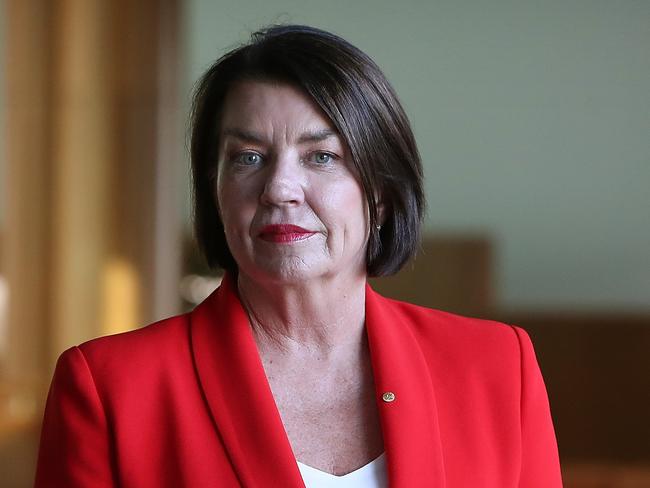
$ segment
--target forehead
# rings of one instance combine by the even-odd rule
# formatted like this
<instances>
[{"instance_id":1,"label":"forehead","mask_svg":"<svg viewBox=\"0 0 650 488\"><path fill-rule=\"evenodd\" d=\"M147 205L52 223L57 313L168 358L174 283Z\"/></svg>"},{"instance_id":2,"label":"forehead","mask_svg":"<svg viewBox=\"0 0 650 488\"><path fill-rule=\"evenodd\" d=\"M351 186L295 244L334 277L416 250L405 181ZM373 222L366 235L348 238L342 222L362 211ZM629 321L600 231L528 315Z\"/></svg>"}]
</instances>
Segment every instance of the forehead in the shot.
<instances>
[{"instance_id":1,"label":"forehead","mask_svg":"<svg viewBox=\"0 0 650 488\"><path fill-rule=\"evenodd\" d=\"M284 83L261 81L241 81L232 86L227 94L223 109L220 126L221 131L234 128L255 130L259 132L270 133L283 132L287 134L306 130L325 129L336 131L331 121L315 102L299 88L289 84Z\"/></svg>"}]
</instances>

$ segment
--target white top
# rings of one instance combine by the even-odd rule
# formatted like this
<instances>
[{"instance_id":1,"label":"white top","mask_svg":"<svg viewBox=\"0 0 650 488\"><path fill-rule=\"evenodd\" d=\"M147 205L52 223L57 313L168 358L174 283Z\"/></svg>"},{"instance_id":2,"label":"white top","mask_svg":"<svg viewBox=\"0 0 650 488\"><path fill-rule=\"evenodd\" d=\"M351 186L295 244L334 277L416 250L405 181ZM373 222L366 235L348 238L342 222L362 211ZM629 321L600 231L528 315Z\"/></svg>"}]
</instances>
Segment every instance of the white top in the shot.
<instances>
[{"instance_id":1,"label":"white top","mask_svg":"<svg viewBox=\"0 0 650 488\"><path fill-rule=\"evenodd\" d=\"M388 483L385 453L384 453L369 463L354 471L342 476L337 476L317 469L299 462L298 466L306 488L388 488Z\"/></svg>"}]
</instances>

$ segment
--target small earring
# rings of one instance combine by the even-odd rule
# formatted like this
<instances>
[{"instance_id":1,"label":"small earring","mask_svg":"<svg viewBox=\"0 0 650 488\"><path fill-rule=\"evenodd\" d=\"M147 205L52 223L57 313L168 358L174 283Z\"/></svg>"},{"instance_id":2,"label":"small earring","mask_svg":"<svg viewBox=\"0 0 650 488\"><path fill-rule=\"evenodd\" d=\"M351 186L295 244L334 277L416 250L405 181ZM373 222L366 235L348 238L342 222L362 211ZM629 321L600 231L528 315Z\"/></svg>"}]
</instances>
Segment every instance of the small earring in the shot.
<instances>
[{"instance_id":1,"label":"small earring","mask_svg":"<svg viewBox=\"0 0 650 488\"><path fill-rule=\"evenodd\" d=\"M380 231L382 226L379 224L378 224L375 226L377 231Z\"/></svg>"}]
</instances>

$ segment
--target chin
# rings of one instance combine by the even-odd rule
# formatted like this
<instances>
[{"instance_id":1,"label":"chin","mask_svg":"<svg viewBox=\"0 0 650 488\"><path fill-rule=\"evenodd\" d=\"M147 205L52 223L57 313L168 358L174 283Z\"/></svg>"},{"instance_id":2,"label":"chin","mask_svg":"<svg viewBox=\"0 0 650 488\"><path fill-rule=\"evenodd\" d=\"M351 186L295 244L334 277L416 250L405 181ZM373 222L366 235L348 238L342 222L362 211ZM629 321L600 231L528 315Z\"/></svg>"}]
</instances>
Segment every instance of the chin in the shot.
<instances>
[{"instance_id":1,"label":"chin","mask_svg":"<svg viewBox=\"0 0 650 488\"><path fill-rule=\"evenodd\" d=\"M273 259L261 260L247 269L240 268L240 273L242 271L255 281L272 283L280 285L296 285L316 279L327 273L327 270L317 264L307 262L301 257L293 256Z\"/></svg>"}]
</instances>

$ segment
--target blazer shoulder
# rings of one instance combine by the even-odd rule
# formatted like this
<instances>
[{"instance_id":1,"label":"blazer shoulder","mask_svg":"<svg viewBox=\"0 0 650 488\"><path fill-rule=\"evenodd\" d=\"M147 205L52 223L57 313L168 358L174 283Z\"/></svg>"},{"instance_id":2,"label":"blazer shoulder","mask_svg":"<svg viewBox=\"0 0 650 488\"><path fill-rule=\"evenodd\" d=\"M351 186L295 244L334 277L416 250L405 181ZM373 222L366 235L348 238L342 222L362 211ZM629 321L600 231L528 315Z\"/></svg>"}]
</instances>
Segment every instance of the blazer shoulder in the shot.
<instances>
[{"instance_id":1,"label":"blazer shoulder","mask_svg":"<svg viewBox=\"0 0 650 488\"><path fill-rule=\"evenodd\" d=\"M413 336L425 354L431 356L445 357L452 362L459 361L467 365L472 364L479 366L492 362L499 364L505 360L513 366L520 360L523 345L529 344L526 333L518 327L497 321L470 317L382 297L382 312L401 327L407 329Z\"/></svg>"},{"instance_id":2,"label":"blazer shoulder","mask_svg":"<svg viewBox=\"0 0 650 488\"><path fill-rule=\"evenodd\" d=\"M190 349L189 313L186 313L164 319L134 330L100 337L88 341L76 346L90 365L99 368L121 369L125 367L164 362Z\"/></svg>"},{"instance_id":3,"label":"blazer shoulder","mask_svg":"<svg viewBox=\"0 0 650 488\"><path fill-rule=\"evenodd\" d=\"M459 338L464 337L468 339L474 338L483 339L490 336L499 337L506 337L510 340L516 340L516 326L493 320L471 317L418 305L389 298L382 297L382 301L389 307L414 329L423 334L431 333L446 334Z\"/></svg>"}]
</instances>

